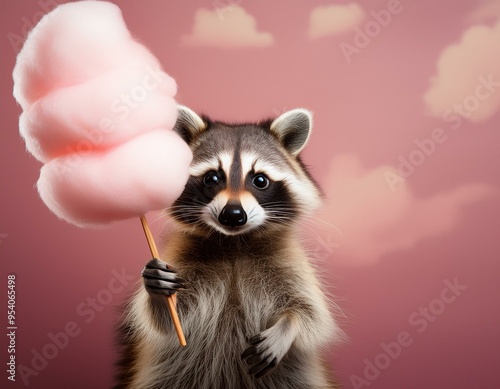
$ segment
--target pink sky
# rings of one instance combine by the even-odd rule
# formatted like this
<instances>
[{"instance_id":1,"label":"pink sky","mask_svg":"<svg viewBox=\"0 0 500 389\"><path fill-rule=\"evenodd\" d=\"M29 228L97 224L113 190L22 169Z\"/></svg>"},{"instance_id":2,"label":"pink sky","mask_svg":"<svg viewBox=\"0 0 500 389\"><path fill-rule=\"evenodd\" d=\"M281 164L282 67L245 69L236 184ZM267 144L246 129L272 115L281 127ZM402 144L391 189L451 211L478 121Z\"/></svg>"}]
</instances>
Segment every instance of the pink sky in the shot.
<instances>
[{"instance_id":1,"label":"pink sky","mask_svg":"<svg viewBox=\"0 0 500 389\"><path fill-rule=\"evenodd\" d=\"M500 2L483 0L403 1L290 1L286 2L234 0L177 2L116 0L132 33L156 55L166 70L178 83L178 102L220 120L255 120L301 106L313 110L315 128L303 158L326 193L325 207L304 226L306 242L317 259L327 286L344 314L340 321L350 341L326 355L345 388L395 389L426 388L500 388L500 376L496 371L500 358L500 260L500 180L498 154L500 143ZM138 221L126 221L106 230L82 230L60 221L45 208L34 189L41 165L24 150L17 123L21 110L12 97L12 72L19 43L28 28L52 2L22 0L4 7L1 17L3 62L1 67L3 120L0 143L2 163L2 218L0 222L0 259L2 275L15 272L18 278L19 363L30 367L35 352L51 342L49 335L62 331L68 322L75 322L81 331L41 370L27 379L30 388L57 388L58 382L71 382L73 388L109 387L115 358L112 335L117 316L114 309L129 293L149 255ZM81 314L89 298L103 299L116 269L135 277L103 305ZM384 366L387 347L400 338L401 351ZM366 366L372 363L385 367L372 374ZM152 224L158 234L163 223L160 219ZM12 387L25 387L21 377ZM465 289L449 289L455 281Z\"/></svg>"}]
</instances>

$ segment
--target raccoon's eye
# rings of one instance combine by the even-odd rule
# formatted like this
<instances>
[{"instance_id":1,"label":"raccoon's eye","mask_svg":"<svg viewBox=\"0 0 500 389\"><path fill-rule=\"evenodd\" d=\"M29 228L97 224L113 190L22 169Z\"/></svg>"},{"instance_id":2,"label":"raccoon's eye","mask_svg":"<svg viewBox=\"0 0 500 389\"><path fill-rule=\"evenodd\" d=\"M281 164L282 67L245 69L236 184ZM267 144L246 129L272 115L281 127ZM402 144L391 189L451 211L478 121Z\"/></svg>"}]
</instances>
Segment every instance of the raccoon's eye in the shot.
<instances>
[{"instance_id":1,"label":"raccoon's eye","mask_svg":"<svg viewBox=\"0 0 500 389\"><path fill-rule=\"evenodd\" d=\"M208 187L213 187L217 185L220 181L221 180L217 172L213 171L210 171L204 176L203 181L204 185Z\"/></svg>"},{"instance_id":2,"label":"raccoon's eye","mask_svg":"<svg viewBox=\"0 0 500 389\"><path fill-rule=\"evenodd\" d=\"M253 178L252 182L253 186L257 188L258 189L266 189L269 185L269 179L263 174L258 174Z\"/></svg>"}]
</instances>

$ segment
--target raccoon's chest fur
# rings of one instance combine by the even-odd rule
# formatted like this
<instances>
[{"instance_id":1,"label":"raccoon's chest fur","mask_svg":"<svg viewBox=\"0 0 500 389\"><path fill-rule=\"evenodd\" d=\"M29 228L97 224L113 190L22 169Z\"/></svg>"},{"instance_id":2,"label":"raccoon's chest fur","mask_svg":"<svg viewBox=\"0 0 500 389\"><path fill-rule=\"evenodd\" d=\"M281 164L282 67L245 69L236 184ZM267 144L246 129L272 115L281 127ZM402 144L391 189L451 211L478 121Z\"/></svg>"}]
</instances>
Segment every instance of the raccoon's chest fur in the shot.
<instances>
[{"instance_id":1,"label":"raccoon's chest fur","mask_svg":"<svg viewBox=\"0 0 500 389\"><path fill-rule=\"evenodd\" d=\"M290 289L289 293L283 290L284 278L290 271L282 267L274 266L270 269L261 263L256 263L250 258L241 257L234 261L228 261L205 265L192 268L178 270L187 281L190 289L183 291L182 299L179 300L179 313L188 320L188 316L192 316L194 320L202 318L210 325L215 325L227 340L228 334L235 335L240 340L244 341L246 336L250 336L264 329L278 310L285 306L285 301L294 292ZM272 256L264 260L268 263L274 260Z\"/></svg>"},{"instance_id":2,"label":"raccoon's chest fur","mask_svg":"<svg viewBox=\"0 0 500 389\"><path fill-rule=\"evenodd\" d=\"M179 272L189 285L189 289L182 291L178 299L178 312L189 345L184 348L179 346L173 333L156 333L144 353L153 356L156 363L143 378L149 385L137 387L186 389L199 388L227 389L262 388L311 388L312 386L305 384L301 370L310 362L311 356L303 355L292 348L272 376L257 380L248 374L248 366L241 360L241 354L246 347L248 338L264 330L272 324L273 320L291 300L296 299L297 294L289 283L291 269L273 264L277 259L273 254L256 262L253 258L242 256L235 260L223 260L216 263L199 264L195 267L176 264ZM169 319L164 316L161 320Z\"/></svg>"}]
</instances>

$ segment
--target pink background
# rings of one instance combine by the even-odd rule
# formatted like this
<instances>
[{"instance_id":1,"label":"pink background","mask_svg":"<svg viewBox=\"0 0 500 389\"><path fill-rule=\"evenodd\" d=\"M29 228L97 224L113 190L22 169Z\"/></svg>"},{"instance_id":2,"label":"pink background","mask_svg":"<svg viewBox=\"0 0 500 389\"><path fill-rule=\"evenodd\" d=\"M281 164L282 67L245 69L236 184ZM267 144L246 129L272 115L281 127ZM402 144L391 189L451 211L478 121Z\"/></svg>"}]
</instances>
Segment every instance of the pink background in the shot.
<instances>
[{"instance_id":1,"label":"pink background","mask_svg":"<svg viewBox=\"0 0 500 389\"><path fill-rule=\"evenodd\" d=\"M303 157L327 195L325 208L303 226L306 241L342 314L339 318L349 341L330 350L327 357L345 388L500 388L500 335L500 266L499 137L500 117L500 1L378 1L352 3L327 1L264 1L232 0L176 2L116 0L132 33L157 55L166 70L179 84L178 101L217 119L240 121L272 116L296 107L307 107L315 113L315 131ZM110 387L116 356L112 333L119 318L115 308L130 294L149 255L138 220L124 222L105 230L82 230L60 221L42 204L34 188L40 164L26 153L16 127L20 109L12 97L12 71L20 40L31 23L56 2L23 0L4 4L1 16L1 100L3 125L0 132L1 184L0 254L1 278L1 306L6 307L6 273L17 276L17 382L8 382L5 370L0 376L1 387L64 388ZM78 334L57 349L49 335L60 333L72 321ZM47 366L32 364L35 353L48 353ZM164 221L156 215L149 217L157 235ZM127 274L123 288L115 282L113 270ZM2 367L7 361L5 335L0 340ZM345 55L341 47L359 45L351 55ZM33 369L31 377L20 372L20 364ZM489 88L480 86L481 78L493 80ZM454 282L464 287L454 292L447 285ZM463 118L452 112L462 103ZM398 337L407 339L404 346L395 346ZM362 41L359 30L371 33ZM88 299L98 301L93 309Z\"/></svg>"}]
</instances>

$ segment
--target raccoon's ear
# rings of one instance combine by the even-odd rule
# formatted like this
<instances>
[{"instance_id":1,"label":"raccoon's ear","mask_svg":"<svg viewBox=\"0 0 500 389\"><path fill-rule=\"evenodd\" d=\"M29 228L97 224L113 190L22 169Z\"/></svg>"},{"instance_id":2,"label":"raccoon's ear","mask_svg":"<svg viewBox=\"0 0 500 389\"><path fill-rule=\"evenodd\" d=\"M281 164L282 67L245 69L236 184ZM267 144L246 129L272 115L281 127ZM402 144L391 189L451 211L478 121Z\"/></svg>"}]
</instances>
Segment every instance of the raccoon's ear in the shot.
<instances>
[{"instance_id":1,"label":"raccoon's ear","mask_svg":"<svg viewBox=\"0 0 500 389\"><path fill-rule=\"evenodd\" d=\"M206 129L206 124L201 117L189 108L178 104L178 115L176 123L173 129L185 140L188 145L202 132Z\"/></svg>"},{"instance_id":2,"label":"raccoon's ear","mask_svg":"<svg viewBox=\"0 0 500 389\"><path fill-rule=\"evenodd\" d=\"M276 118L272 123L270 127L271 132L275 135L285 148L289 152L293 155L298 155L305 146L309 138L312 128L312 113L305 109L300 108L289 111Z\"/></svg>"}]
</instances>

